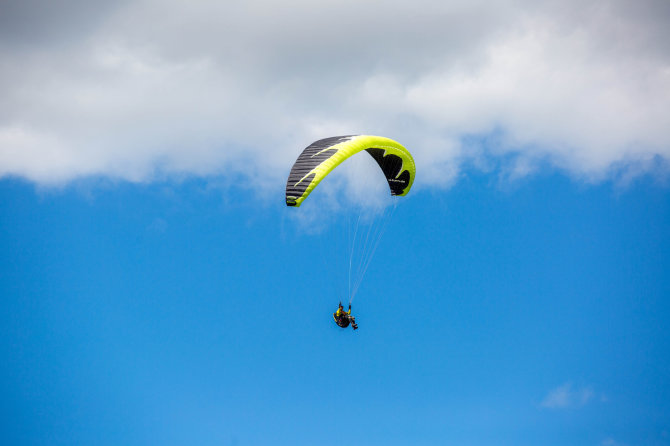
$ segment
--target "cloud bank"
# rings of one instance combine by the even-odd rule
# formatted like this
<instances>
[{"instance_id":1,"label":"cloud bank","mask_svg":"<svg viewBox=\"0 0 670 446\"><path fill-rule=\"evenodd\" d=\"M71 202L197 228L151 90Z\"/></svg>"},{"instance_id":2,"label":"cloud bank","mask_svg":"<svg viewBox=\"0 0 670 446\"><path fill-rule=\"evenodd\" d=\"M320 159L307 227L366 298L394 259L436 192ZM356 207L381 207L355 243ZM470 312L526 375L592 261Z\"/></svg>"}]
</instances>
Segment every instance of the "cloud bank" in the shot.
<instances>
[{"instance_id":1,"label":"cloud bank","mask_svg":"<svg viewBox=\"0 0 670 446\"><path fill-rule=\"evenodd\" d=\"M41 184L62 184L81 177L100 175L134 181L148 181L168 175L218 175L244 178L261 187L282 182L296 156L312 141L330 135L364 133L390 136L407 146L417 158L417 187L443 187L452 183L465 164L487 169L502 160L510 176L524 176L547 164L577 177L598 180L621 174L642 175L669 163L670 153L670 4L664 0L579 2L510 0L497 2L420 0L413 2L343 0L270 2L266 0L225 1L109 1L103 9L81 0L60 1L58 8L50 2L5 0L0 21L0 176L19 176Z\"/></svg>"}]
</instances>

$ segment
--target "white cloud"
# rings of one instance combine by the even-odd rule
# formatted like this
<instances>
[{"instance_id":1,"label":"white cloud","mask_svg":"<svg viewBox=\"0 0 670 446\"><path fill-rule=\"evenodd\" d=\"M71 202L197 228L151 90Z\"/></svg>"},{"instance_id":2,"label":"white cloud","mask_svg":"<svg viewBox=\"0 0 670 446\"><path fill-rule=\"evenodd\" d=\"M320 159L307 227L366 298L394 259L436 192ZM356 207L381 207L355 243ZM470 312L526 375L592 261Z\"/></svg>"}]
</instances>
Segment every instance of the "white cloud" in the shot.
<instances>
[{"instance_id":1,"label":"white cloud","mask_svg":"<svg viewBox=\"0 0 670 446\"><path fill-rule=\"evenodd\" d=\"M618 441L610 437L609 437L604 440L601 443L602 446L626 446L626 444Z\"/></svg>"},{"instance_id":2,"label":"white cloud","mask_svg":"<svg viewBox=\"0 0 670 446\"><path fill-rule=\"evenodd\" d=\"M416 155L418 187L446 187L455 181L464 162L483 167L493 158L514 156L507 175L517 178L534 172L545 162L580 177L599 180L615 173L629 177L651 173L670 158L670 9L666 1L599 1L586 6L578 1L532 2L524 0L491 2L421 0L417 2L357 1L175 1L111 1L103 11L73 0L42 16L31 2L13 2L0 19L0 176L16 175L44 184L63 183L89 174L148 182L158 175L177 174L243 176L260 187L280 185L300 150L316 139L336 134L366 133L387 135L405 144ZM494 135L493 144L470 143Z\"/></svg>"},{"instance_id":3,"label":"white cloud","mask_svg":"<svg viewBox=\"0 0 670 446\"><path fill-rule=\"evenodd\" d=\"M567 383L550 391L545 397L540 404L543 407L553 409L559 409L582 406L588 403L595 395L593 389L589 387L577 388L573 388L572 383Z\"/></svg>"}]
</instances>

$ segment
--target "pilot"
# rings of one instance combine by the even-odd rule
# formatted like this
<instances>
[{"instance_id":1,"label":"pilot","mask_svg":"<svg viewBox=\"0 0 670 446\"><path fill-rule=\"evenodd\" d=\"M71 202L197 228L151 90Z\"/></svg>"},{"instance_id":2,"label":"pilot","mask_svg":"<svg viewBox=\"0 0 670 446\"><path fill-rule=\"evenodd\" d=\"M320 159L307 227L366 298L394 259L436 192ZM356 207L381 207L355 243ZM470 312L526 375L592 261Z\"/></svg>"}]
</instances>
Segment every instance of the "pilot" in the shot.
<instances>
[{"instance_id":1,"label":"pilot","mask_svg":"<svg viewBox=\"0 0 670 446\"><path fill-rule=\"evenodd\" d=\"M349 304L348 311L345 312L341 302L340 301L337 311L333 315L335 321L337 325L343 328L347 327L351 324L353 329L356 330L358 327L355 321L355 317L351 315L351 304Z\"/></svg>"}]
</instances>

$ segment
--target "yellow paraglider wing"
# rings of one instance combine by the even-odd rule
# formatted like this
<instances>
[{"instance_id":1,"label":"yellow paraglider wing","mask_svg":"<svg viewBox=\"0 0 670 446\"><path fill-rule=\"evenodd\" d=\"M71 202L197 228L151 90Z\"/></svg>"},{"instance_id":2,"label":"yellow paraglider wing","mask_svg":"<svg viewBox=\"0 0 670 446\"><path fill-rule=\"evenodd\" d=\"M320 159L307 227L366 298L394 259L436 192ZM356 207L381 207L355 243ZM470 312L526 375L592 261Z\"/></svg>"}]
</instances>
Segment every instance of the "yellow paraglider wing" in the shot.
<instances>
[{"instance_id":1,"label":"yellow paraglider wing","mask_svg":"<svg viewBox=\"0 0 670 446\"><path fill-rule=\"evenodd\" d=\"M290 172L286 187L286 206L299 206L318 184L336 167L350 157L364 150L368 152L376 161L387 179L392 195L402 196L408 193L413 183L416 171L414 161L409 151L396 141L384 137L364 135L344 136L326 138L315 142L305 148L296 161Z\"/></svg>"}]
</instances>

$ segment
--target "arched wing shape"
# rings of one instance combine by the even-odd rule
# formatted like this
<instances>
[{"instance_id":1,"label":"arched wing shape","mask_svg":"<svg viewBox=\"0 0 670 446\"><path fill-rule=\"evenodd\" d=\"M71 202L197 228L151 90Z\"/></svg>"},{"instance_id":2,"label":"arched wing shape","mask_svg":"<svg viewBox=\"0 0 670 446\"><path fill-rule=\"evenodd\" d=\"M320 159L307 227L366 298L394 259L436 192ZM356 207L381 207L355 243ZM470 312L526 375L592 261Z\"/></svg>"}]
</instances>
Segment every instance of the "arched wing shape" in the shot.
<instances>
[{"instance_id":1,"label":"arched wing shape","mask_svg":"<svg viewBox=\"0 0 670 446\"><path fill-rule=\"evenodd\" d=\"M355 136L341 136L326 138L315 142L305 148L296 161L290 172L286 187L286 206L299 206L318 184L324 178L336 167L348 158L364 150L368 152L379 165L387 180L392 195L404 196L408 193L413 183L416 171L414 161L409 151L396 141L384 137L364 135Z\"/></svg>"}]
</instances>

